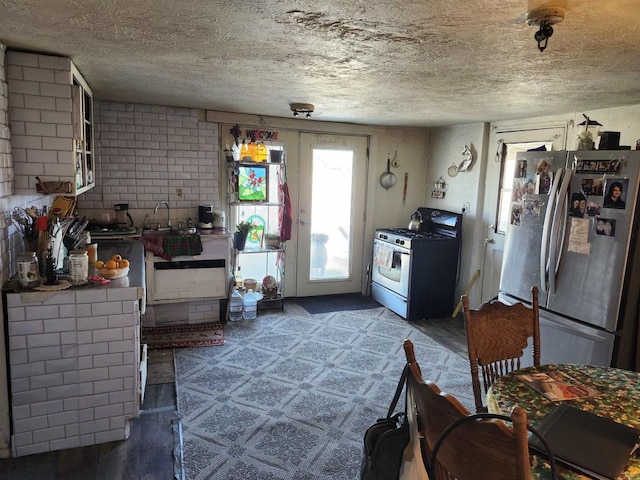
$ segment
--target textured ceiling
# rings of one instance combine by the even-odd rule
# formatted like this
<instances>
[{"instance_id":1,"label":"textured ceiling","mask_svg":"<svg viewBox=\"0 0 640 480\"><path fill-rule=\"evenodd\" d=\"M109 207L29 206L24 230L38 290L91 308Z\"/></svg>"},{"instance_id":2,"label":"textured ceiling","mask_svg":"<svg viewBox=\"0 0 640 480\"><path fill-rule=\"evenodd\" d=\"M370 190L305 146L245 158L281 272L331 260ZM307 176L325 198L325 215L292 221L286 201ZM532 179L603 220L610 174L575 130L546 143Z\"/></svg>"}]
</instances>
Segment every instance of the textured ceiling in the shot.
<instances>
[{"instance_id":1,"label":"textured ceiling","mask_svg":"<svg viewBox=\"0 0 640 480\"><path fill-rule=\"evenodd\" d=\"M97 98L117 101L180 106L290 118L290 102L314 103L316 111L312 119L378 125L435 126L523 118L640 103L640 13L637 0L553 0L545 4L567 5L565 20L557 25L545 52L539 52L533 37L537 27L525 25L526 12L546 0L314 0L233 1L211 0L1 0L0 5L0 41L9 47L69 56L88 80Z\"/></svg>"}]
</instances>

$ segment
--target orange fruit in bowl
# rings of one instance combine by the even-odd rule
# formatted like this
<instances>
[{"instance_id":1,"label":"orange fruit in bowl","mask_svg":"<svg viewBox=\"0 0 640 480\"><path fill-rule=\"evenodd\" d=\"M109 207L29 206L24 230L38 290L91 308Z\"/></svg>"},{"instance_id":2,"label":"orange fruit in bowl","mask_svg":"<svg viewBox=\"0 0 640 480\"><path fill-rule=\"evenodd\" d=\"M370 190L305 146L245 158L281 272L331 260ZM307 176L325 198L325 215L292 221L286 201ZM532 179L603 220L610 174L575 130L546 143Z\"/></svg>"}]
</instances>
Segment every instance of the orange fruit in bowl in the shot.
<instances>
[{"instance_id":1,"label":"orange fruit in bowl","mask_svg":"<svg viewBox=\"0 0 640 480\"><path fill-rule=\"evenodd\" d=\"M122 259L119 263L118 268L122 269L127 268L131 265L127 259Z\"/></svg>"},{"instance_id":2,"label":"orange fruit in bowl","mask_svg":"<svg viewBox=\"0 0 640 480\"><path fill-rule=\"evenodd\" d=\"M109 269L109 271L107 273L108 276L112 277L116 275L117 275L117 270L115 269Z\"/></svg>"},{"instance_id":3,"label":"orange fruit in bowl","mask_svg":"<svg viewBox=\"0 0 640 480\"><path fill-rule=\"evenodd\" d=\"M96 269L100 269L104 268L105 265L103 261L99 260L97 262L96 260L95 267Z\"/></svg>"},{"instance_id":4,"label":"orange fruit in bowl","mask_svg":"<svg viewBox=\"0 0 640 480\"><path fill-rule=\"evenodd\" d=\"M121 261L122 260L122 256L119 254L115 254L110 258L113 260L117 262Z\"/></svg>"},{"instance_id":5,"label":"orange fruit in bowl","mask_svg":"<svg viewBox=\"0 0 640 480\"><path fill-rule=\"evenodd\" d=\"M117 268L117 264L115 260L111 259L106 262L105 261L104 267L109 270L114 270Z\"/></svg>"}]
</instances>

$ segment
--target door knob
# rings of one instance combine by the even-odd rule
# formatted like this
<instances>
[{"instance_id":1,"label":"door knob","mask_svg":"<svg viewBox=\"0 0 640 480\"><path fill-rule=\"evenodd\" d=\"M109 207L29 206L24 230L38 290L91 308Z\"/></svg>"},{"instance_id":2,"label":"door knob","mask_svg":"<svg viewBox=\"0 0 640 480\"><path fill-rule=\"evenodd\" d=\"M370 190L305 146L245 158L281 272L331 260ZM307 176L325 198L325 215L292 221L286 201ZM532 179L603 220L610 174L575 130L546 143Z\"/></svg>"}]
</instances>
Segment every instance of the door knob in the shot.
<instances>
[{"instance_id":1,"label":"door knob","mask_svg":"<svg viewBox=\"0 0 640 480\"><path fill-rule=\"evenodd\" d=\"M494 244L495 242L495 240L491 238L487 238L489 237L485 238L485 244Z\"/></svg>"}]
</instances>

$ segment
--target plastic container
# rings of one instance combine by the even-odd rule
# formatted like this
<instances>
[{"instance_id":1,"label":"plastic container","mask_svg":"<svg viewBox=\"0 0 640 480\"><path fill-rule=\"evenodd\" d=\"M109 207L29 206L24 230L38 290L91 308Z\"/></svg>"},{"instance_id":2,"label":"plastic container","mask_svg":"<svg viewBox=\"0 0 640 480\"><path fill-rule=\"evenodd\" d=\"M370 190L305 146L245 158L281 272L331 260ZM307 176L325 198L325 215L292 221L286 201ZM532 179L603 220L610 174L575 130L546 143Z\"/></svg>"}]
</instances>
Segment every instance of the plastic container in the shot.
<instances>
[{"instance_id":1,"label":"plastic container","mask_svg":"<svg viewBox=\"0 0 640 480\"><path fill-rule=\"evenodd\" d=\"M229 321L237 321L242 320L243 316L243 298L238 291L238 289L234 287L234 289L230 298L229 311Z\"/></svg>"},{"instance_id":2,"label":"plastic container","mask_svg":"<svg viewBox=\"0 0 640 480\"><path fill-rule=\"evenodd\" d=\"M251 288L244 296L243 301L243 318L246 320L252 320L256 319L257 315L257 297Z\"/></svg>"},{"instance_id":3,"label":"plastic container","mask_svg":"<svg viewBox=\"0 0 640 480\"><path fill-rule=\"evenodd\" d=\"M257 145L255 141L256 140L252 138L248 145L248 153L252 160L253 161L257 161Z\"/></svg>"},{"instance_id":4,"label":"plastic container","mask_svg":"<svg viewBox=\"0 0 640 480\"><path fill-rule=\"evenodd\" d=\"M240 153L241 159L243 161L253 161L253 159L250 154L248 146L244 138L242 141Z\"/></svg>"},{"instance_id":5,"label":"plastic container","mask_svg":"<svg viewBox=\"0 0 640 480\"><path fill-rule=\"evenodd\" d=\"M233 161L240 161L241 159L241 154L239 145L234 141L234 143L231 149Z\"/></svg>"},{"instance_id":6,"label":"plastic container","mask_svg":"<svg viewBox=\"0 0 640 480\"><path fill-rule=\"evenodd\" d=\"M257 162L266 162L268 158L268 149L262 140L257 146L256 161Z\"/></svg>"}]
</instances>

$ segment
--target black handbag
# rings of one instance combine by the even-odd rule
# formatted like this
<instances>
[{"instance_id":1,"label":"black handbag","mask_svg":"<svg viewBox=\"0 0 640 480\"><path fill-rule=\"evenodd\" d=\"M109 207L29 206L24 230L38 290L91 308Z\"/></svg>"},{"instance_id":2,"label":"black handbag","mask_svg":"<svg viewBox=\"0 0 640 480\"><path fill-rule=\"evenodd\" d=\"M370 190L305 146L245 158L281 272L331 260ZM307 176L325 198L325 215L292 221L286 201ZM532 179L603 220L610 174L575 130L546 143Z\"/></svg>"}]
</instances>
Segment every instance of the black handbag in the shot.
<instances>
[{"instance_id":1,"label":"black handbag","mask_svg":"<svg viewBox=\"0 0 640 480\"><path fill-rule=\"evenodd\" d=\"M393 413L406 382L408 373L408 365L405 365L393 399L389 408L386 418L379 419L367 429L364 435L364 449L361 470L361 480L398 480L404 450L410 440L409 424L405 413Z\"/></svg>"}]
</instances>

